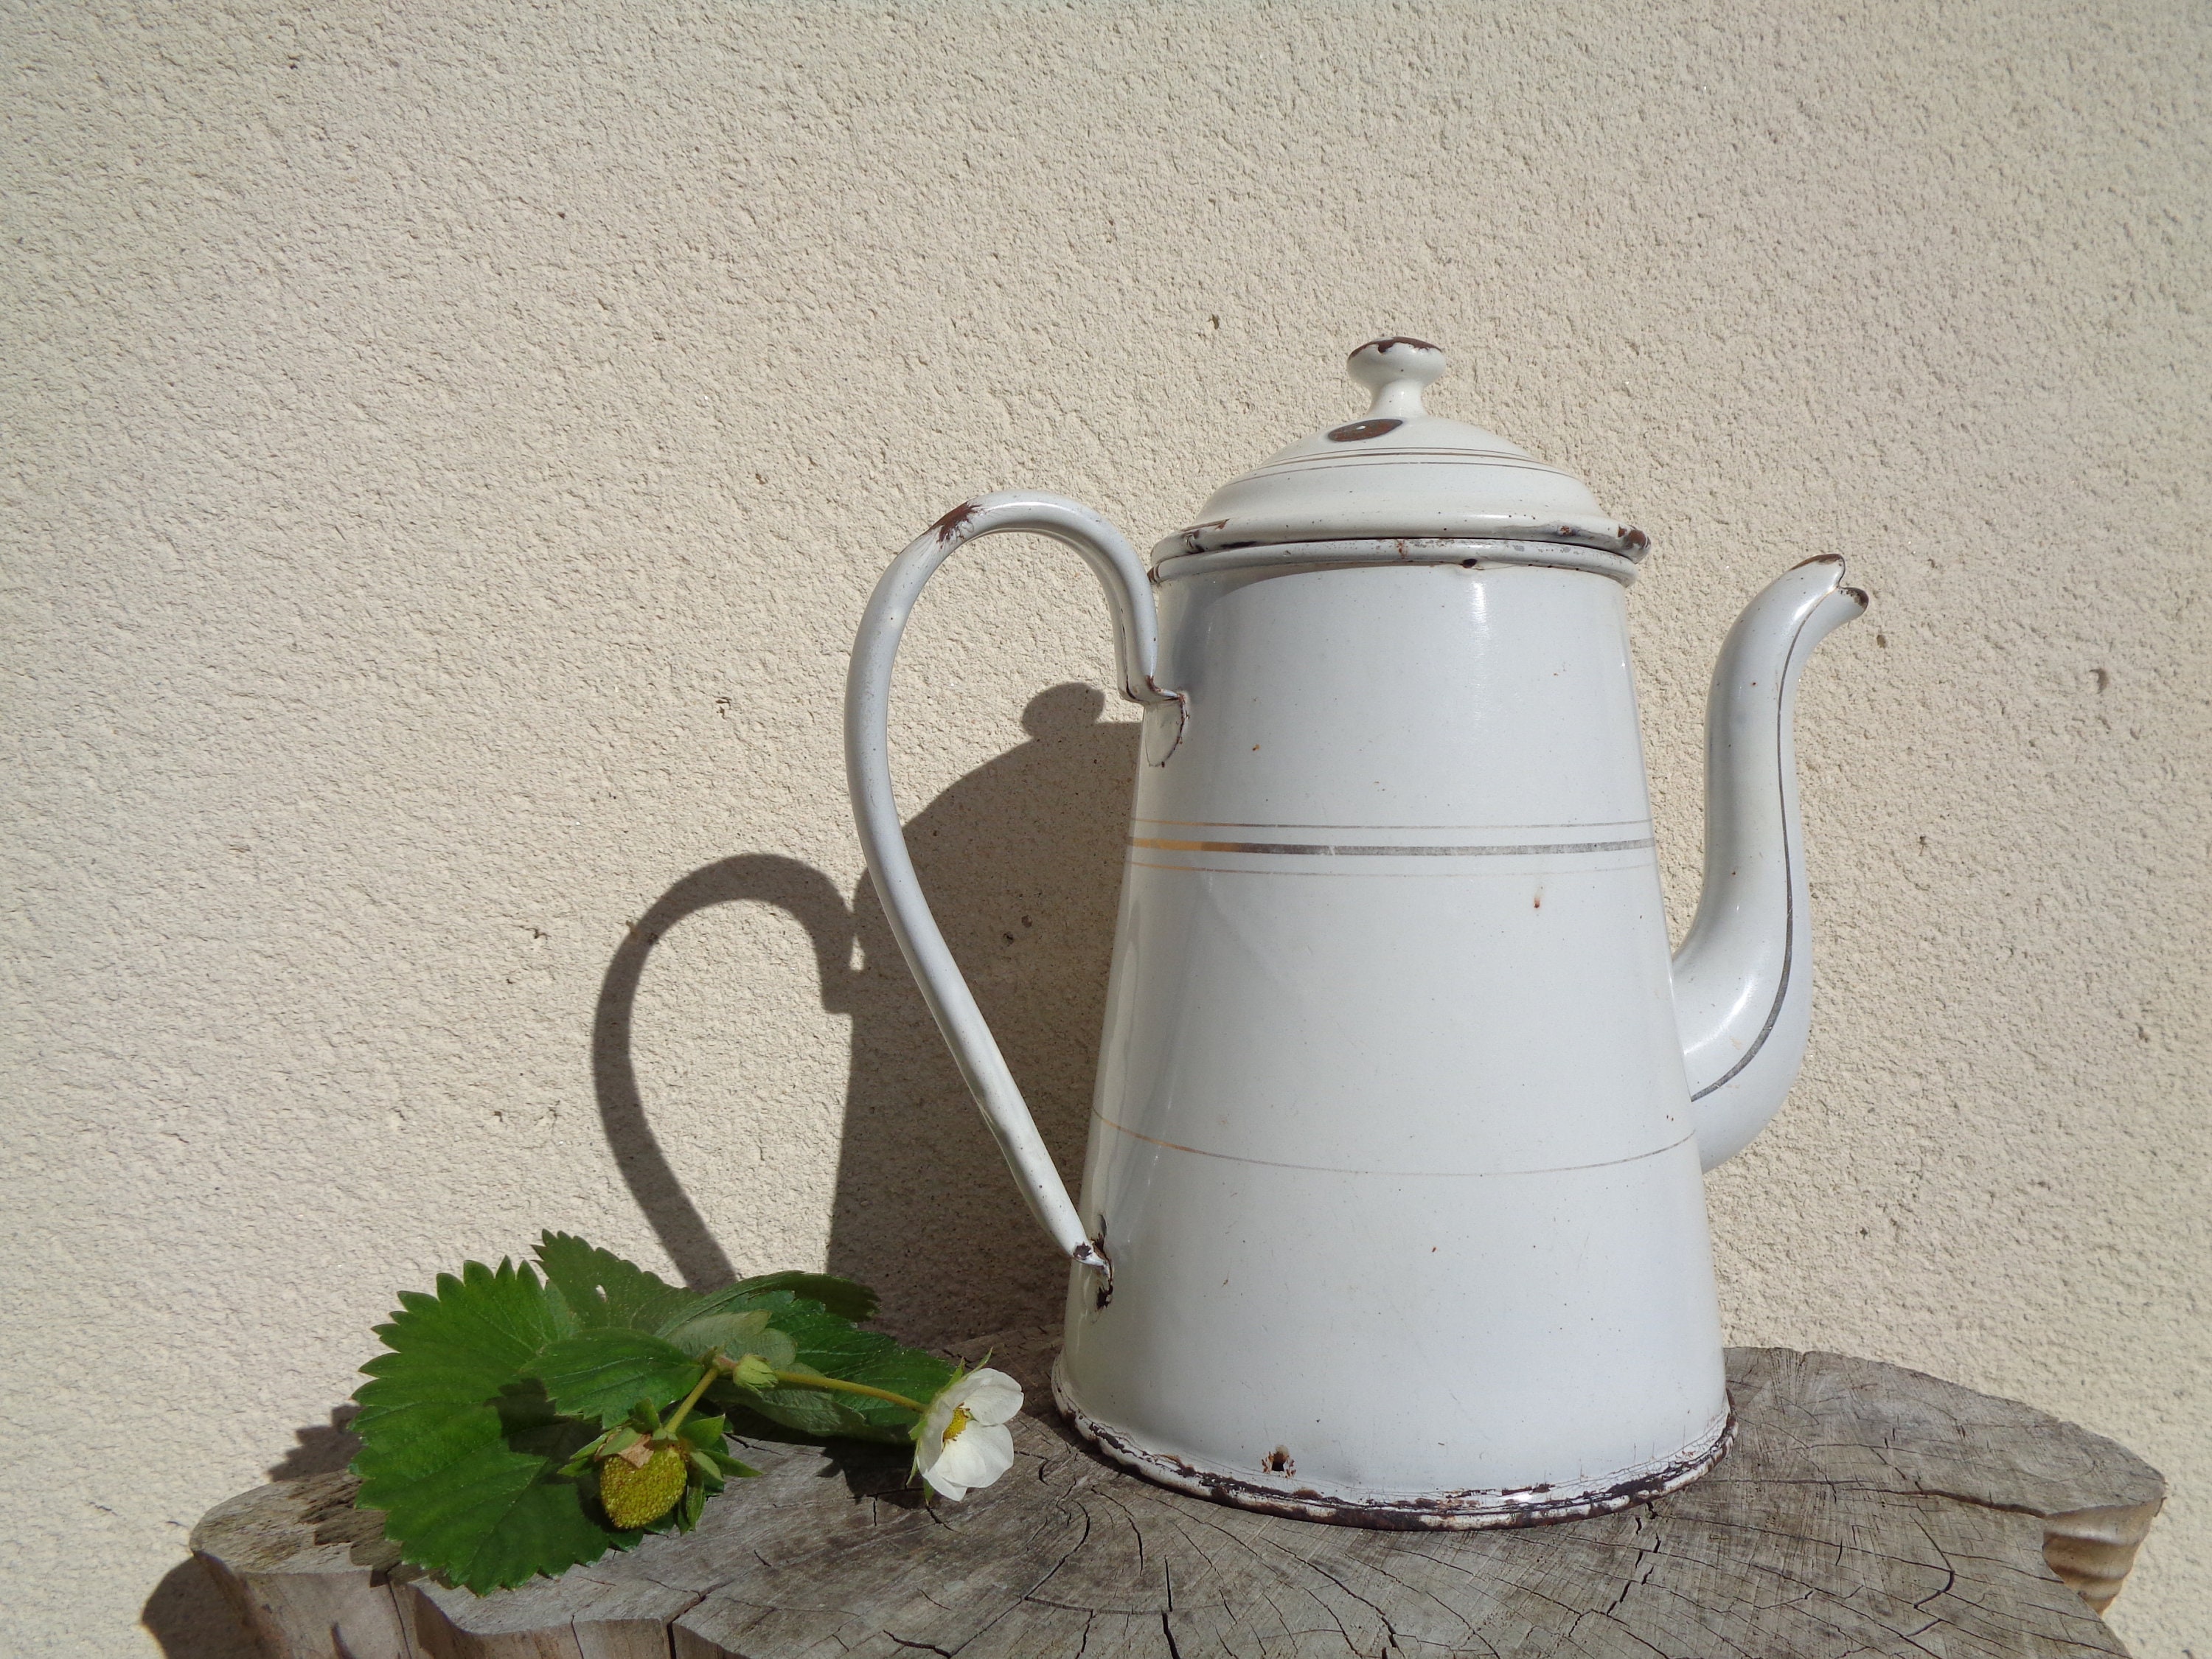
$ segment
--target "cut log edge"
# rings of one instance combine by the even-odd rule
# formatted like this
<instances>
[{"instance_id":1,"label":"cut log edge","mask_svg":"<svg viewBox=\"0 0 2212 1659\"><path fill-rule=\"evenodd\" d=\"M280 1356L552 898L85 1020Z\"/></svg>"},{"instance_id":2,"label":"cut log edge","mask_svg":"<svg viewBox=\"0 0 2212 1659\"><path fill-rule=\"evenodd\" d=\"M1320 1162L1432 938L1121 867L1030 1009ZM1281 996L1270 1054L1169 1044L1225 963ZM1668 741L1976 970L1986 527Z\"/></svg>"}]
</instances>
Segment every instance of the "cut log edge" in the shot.
<instances>
[{"instance_id":1,"label":"cut log edge","mask_svg":"<svg viewBox=\"0 0 2212 1659\"><path fill-rule=\"evenodd\" d=\"M534 1631L580 1652L629 1652L632 1637L664 1653L670 1627L716 1593L713 1583L675 1583L655 1571L632 1586L623 1556L507 1594L516 1598L507 1617L483 1601L439 1587L400 1567L373 1513L352 1510L353 1477L341 1472L270 1484L228 1498L209 1510L191 1534L191 1548L246 1626L275 1659L424 1659L449 1651L475 1653L494 1625L527 1642ZM1887 1419L1883 1407L1901 1399L1919 1425L1954 1430L1956 1445L1930 1431L1929 1459L1968 1478L1954 1481L1917 1479L1908 1467L1926 1448L1869 1445L1876 1454L1900 1453L1898 1484L1869 1482L1861 1489L1946 1501L2033 1517L2041 1523L2044 1563L2099 1616L2116 1598L2164 1501L2163 1477L2121 1444L2047 1413L1885 1362L1784 1349L1730 1349L1730 1380L1754 1391L1792 1375L1817 1377L1814 1404L1834 1402L1838 1421L1863 1420L1852 1402L1863 1398L1869 1415ZM1051 1333L1013 1333L993 1340L1006 1367L1020 1374L1049 1356ZM2036 1464L2021 1494L1964 1489L2001 1481L2024 1462ZM447 1620L446 1602L464 1622L474 1637ZM1038 1425L1073 1440L1041 1415ZM2063 1489L2069 1508L2051 1501Z\"/></svg>"}]
</instances>

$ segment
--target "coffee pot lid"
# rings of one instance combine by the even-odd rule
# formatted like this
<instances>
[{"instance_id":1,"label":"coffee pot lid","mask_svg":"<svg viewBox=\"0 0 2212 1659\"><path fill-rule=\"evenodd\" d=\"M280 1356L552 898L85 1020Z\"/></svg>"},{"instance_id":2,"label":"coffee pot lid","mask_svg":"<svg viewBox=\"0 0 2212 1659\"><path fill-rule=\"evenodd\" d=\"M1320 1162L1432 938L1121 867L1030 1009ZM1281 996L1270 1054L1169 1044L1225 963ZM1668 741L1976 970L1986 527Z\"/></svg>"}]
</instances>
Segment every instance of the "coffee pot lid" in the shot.
<instances>
[{"instance_id":1,"label":"coffee pot lid","mask_svg":"<svg viewBox=\"0 0 2212 1659\"><path fill-rule=\"evenodd\" d=\"M1482 428L1425 413L1421 392L1445 371L1444 353L1427 342L1400 337L1369 341L1350 355L1347 372L1373 398L1366 416L1295 443L1214 492L1193 525L1161 542L1154 558L1267 544L1378 538L1468 538L1565 543L1639 559L1649 547L1644 532L1605 516L1583 482Z\"/></svg>"}]
</instances>

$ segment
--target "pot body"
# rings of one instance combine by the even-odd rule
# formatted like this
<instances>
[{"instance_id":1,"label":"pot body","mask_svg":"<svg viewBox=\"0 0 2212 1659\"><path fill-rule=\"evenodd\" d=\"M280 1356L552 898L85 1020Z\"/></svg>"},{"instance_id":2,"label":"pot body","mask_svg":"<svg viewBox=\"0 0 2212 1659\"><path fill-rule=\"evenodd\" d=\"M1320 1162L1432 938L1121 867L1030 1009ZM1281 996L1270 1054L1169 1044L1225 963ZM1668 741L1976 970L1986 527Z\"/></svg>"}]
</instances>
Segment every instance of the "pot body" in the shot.
<instances>
[{"instance_id":1,"label":"pot body","mask_svg":"<svg viewBox=\"0 0 2212 1659\"><path fill-rule=\"evenodd\" d=\"M1152 1478L1239 1504L1360 1524L1413 1527L1516 1524L1619 1508L1693 1478L1721 1450L1729 1422L1700 1176L1678 1036L1620 583L1605 574L1539 565L1430 563L1162 571L1160 677L1188 701L1148 712L1079 1214L1114 1262L1110 1296L1091 1270L1073 1272L1057 1393L1064 1410L1109 1454Z\"/></svg>"}]
</instances>

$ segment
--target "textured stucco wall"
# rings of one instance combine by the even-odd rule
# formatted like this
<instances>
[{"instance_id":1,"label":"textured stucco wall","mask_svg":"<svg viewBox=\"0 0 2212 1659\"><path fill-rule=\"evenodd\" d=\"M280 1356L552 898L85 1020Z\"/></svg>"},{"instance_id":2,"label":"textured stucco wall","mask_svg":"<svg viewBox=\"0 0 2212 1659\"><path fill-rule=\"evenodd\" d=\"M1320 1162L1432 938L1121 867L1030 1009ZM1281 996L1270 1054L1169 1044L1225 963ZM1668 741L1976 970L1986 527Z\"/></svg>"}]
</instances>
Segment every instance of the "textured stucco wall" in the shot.
<instances>
[{"instance_id":1,"label":"textured stucco wall","mask_svg":"<svg viewBox=\"0 0 2212 1659\"><path fill-rule=\"evenodd\" d=\"M857 878L837 724L849 630L890 552L967 490L1028 484L1086 498L1149 544L1230 472L1351 409L1340 354L1382 331L1443 341L1459 365L1431 400L1577 471L1657 548L1631 600L1676 927L1694 900L1704 680L1733 610L1771 572L1813 550L1845 552L1876 608L1815 660L1800 707L1821 983L1807 1073L1778 1126L1710 1185L1732 1335L1873 1353L2037 1402L2124 1439L2169 1473L2176 1495L2114 1620L2143 1656L2212 1655L2212 1362L2203 1006L2207 836L2208 43L2201 4L860 7L42 4L3 12L8 1049L0 1650L28 1654L218 1653L180 1546L197 1514L286 1456L317 1457L394 1288L562 1225L693 1273L829 1261L881 1280L907 1329L937 1334L1049 1315L1060 1271L1024 1219ZM927 873L1054 1140L1072 1161L1086 1096L1129 755L1097 599L1072 558L1006 540L961 556L927 600L902 668L897 742Z\"/></svg>"}]
</instances>

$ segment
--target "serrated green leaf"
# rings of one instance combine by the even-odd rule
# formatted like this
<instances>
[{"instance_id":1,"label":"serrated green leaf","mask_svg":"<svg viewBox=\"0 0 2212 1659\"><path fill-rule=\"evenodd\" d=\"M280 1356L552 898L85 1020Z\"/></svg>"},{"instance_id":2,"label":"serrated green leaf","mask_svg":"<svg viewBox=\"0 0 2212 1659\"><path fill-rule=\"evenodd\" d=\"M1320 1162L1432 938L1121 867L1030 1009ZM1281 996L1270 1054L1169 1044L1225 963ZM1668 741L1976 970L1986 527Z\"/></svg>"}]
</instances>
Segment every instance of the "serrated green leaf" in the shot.
<instances>
[{"instance_id":1,"label":"serrated green leaf","mask_svg":"<svg viewBox=\"0 0 2212 1659\"><path fill-rule=\"evenodd\" d=\"M699 1311L699 1294L669 1284L648 1271L573 1235L544 1232L535 1253L550 1284L574 1314L580 1328L617 1328L657 1334Z\"/></svg>"},{"instance_id":2,"label":"serrated green leaf","mask_svg":"<svg viewBox=\"0 0 2212 1659\"><path fill-rule=\"evenodd\" d=\"M400 1312L380 1331L392 1349L363 1367L373 1377L356 1395L363 1407L355 1422L364 1443L353 1465L362 1481L357 1503L384 1512L386 1534L401 1545L402 1558L479 1593L600 1558L609 1547L629 1547L638 1534L613 1532L597 1520L586 1487L559 1471L596 1433L595 1426L558 1415L539 1384L518 1378L522 1366L574 1330L573 1319L528 1268L505 1262L497 1270L467 1263L459 1276L441 1275L435 1295L404 1294Z\"/></svg>"},{"instance_id":3,"label":"serrated green leaf","mask_svg":"<svg viewBox=\"0 0 2212 1659\"><path fill-rule=\"evenodd\" d=\"M611 1427L623 1422L641 1402L659 1411L672 1405L690 1392L702 1375L700 1364L668 1342L640 1330L617 1328L588 1329L550 1345L526 1367L526 1374L540 1379L555 1406L563 1413Z\"/></svg>"},{"instance_id":4,"label":"serrated green leaf","mask_svg":"<svg viewBox=\"0 0 2212 1659\"><path fill-rule=\"evenodd\" d=\"M503 1446L494 1446L389 1492L364 1484L359 1503L385 1509L386 1534L400 1541L402 1559L436 1572L450 1582L481 1594L600 1559L611 1547L629 1547L636 1535L616 1533L598 1522L586 1507L583 1488L576 1481L547 1478L547 1460L516 1455Z\"/></svg>"},{"instance_id":5,"label":"serrated green leaf","mask_svg":"<svg viewBox=\"0 0 2212 1659\"><path fill-rule=\"evenodd\" d=\"M690 1318L667 1334L666 1340L684 1353L700 1357L718 1351L733 1358L753 1353L778 1369L786 1368L796 1358L797 1350L792 1337L770 1327L769 1310L758 1309L746 1311L715 1311Z\"/></svg>"},{"instance_id":6,"label":"serrated green leaf","mask_svg":"<svg viewBox=\"0 0 2212 1659\"><path fill-rule=\"evenodd\" d=\"M591 1434L591 1426L557 1416L534 1384L517 1384L483 1413L497 1423L501 1439L434 1472L398 1483L365 1480L358 1502L386 1510L386 1534L403 1541L403 1559L439 1571L450 1581L480 1594L598 1559L611 1548L631 1548L641 1534L607 1528L586 1486L557 1474L558 1466Z\"/></svg>"},{"instance_id":7,"label":"serrated green leaf","mask_svg":"<svg viewBox=\"0 0 2212 1659\"><path fill-rule=\"evenodd\" d=\"M356 1430L365 1436L380 1413L423 1403L481 1403L496 1395L541 1350L578 1328L562 1309L552 1303L532 1269L503 1260L496 1271L475 1261L465 1263L460 1275L441 1274L434 1296L403 1291L400 1310L375 1332L392 1351L372 1359L361 1369L374 1379L354 1396L362 1408Z\"/></svg>"},{"instance_id":8,"label":"serrated green leaf","mask_svg":"<svg viewBox=\"0 0 2212 1659\"><path fill-rule=\"evenodd\" d=\"M694 1314L674 1329L659 1333L669 1340L677 1340L678 1333L712 1325L718 1330L735 1339L753 1334L768 1328L770 1313L765 1309L753 1309L743 1311L713 1310Z\"/></svg>"},{"instance_id":9,"label":"serrated green leaf","mask_svg":"<svg viewBox=\"0 0 2212 1659\"><path fill-rule=\"evenodd\" d=\"M853 1397L805 1389L782 1389L755 1391L732 1389L729 1397L772 1421L816 1437L885 1440L903 1437L903 1431L894 1436L854 1410Z\"/></svg>"},{"instance_id":10,"label":"serrated green leaf","mask_svg":"<svg viewBox=\"0 0 2212 1659\"><path fill-rule=\"evenodd\" d=\"M921 1350L905 1347L883 1334L861 1331L820 1304L781 1290L750 1293L744 1300L769 1312L772 1326L793 1340L796 1365L901 1395L924 1405L953 1379L951 1364ZM855 1396L839 1395L832 1408L811 1403L830 1397L812 1390L767 1390L746 1402L771 1420L806 1433L895 1443L905 1440L915 1415L898 1406Z\"/></svg>"},{"instance_id":11,"label":"serrated green leaf","mask_svg":"<svg viewBox=\"0 0 2212 1659\"><path fill-rule=\"evenodd\" d=\"M904 1347L880 1332L863 1332L826 1311L799 1303L789 1313L769 1309L769 1316L799 1348L799 1363L826 1375L897 1394L925 1405L953 1379L953 1366L917 1347ZM905 1434L915 1413L887 1402L845 1395L865 1422Z\"/></svg>"},{"instance_id":12,"label":"serrated green leaf","mask_svg":"<svg viewBox=\"0 0 2212 1659\"><path fill-rule=\"evenodd\" d=\"M358 1392L360 1504L380 1510L404 1559L482 1594L634 1546L643 1534L611 1528L598 1500L596 1452L656 1425L702 1374L688 1343L872 1382L880 1376L933 1389L941 1364L875 1334L858 1332L836 1310L793 1290L815 1285L845 1310L872 1312L872 1298L860 1287L823 1275L774 1274L704 1299L570 1235L547 1234L539 1248L544 1280L526 1266L465 1264L459 1275L441 1275L434 1293L403 1292L392 1319L377 1330L391 1349L362 1367L369 1379ZM694 1465L683 1501L653 1529L689 1529L726 1477L757 1474L726 1449L724 1419L694 1414L678 1431ZM779 1389L757 1402L784 1420L799 1417L823 1433L902 1439L909 1413L865 1401L817 1407L829 1395Z\"/></svg>"},{"instance_id":13,"label":"serrated green leaf","mask_svg":"<svg viewBox=\"0 0 2212 1659\"><path fill-rule=\"evenodd\" d=\"M951 1368L918 1350L907 1349L881 1333L862 1331L816 1302L772 1291L761 1299L770 1313L772 1326L793 1339L799 1362L829 1375L854 1381L874 1381L860 1371L884 1367L896 1356L911 1356L905 1368L919 1368L918 1373L950 1378ZM915 1398L926 1399L939 1383Z\"/></svg>"},{"instance_id":14,"label":"serrated green leaf","mask_svg":"<svg viewBox=\"0 0 2212 1659\"><path fill-rule=\"evenodd\" d=\"M880 1347L851 1354L842 1370L830 1374L901 1395L924 1405L955 1379L955 1368L927 1352L902 1346L886 1338ZM913 1419L913 1414L896 1407L884 1405L879 1411L872 1411L878 1402L863 1400L858 1403L872 1420L895 1427L902 1434ZM830 1367L818 1358L811 1363L828 1372ZM865 1337L876 1334L855 1333Z\"/></svg>"},{"instance_id":15,"label":"serrated green leaf","mask_svg":"<svg viewBox=\"0 0 2212 1659\"><path fill-rule=\"evenodd\" d=\"M390 1509L386 1498L406 1482L424 1479L487 1448L504 1445L501 1424L496 1410L486 1403L459 1404L429 1402L403 1407L383 1413L362 1435L363 1444L350 1466L367 1485L380 1489L363 1500L370 1506Z\"/></svg>"},{"instance_id":16,"label":"serrated green leaf","mask_svg":"<svg viewBox=\"0 0 2212 1659\"><path fill-rule=\"evenodd\" d=\"M866 1285L836 1275L796 1272L781 1272L738 1281L720 1291L707 1293L710 1300L724 1296L749 1297L763 1292L781 1291L817 1303L837 1316L856 1324L874 1318L879 1304L876 1291Z\"/></svg>"}]
</instances>

